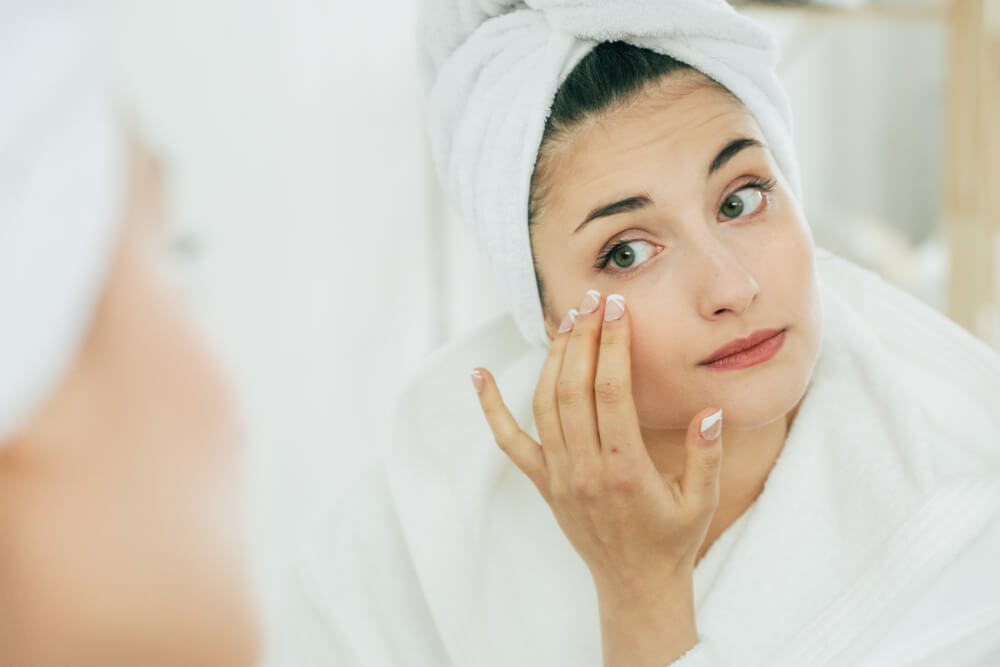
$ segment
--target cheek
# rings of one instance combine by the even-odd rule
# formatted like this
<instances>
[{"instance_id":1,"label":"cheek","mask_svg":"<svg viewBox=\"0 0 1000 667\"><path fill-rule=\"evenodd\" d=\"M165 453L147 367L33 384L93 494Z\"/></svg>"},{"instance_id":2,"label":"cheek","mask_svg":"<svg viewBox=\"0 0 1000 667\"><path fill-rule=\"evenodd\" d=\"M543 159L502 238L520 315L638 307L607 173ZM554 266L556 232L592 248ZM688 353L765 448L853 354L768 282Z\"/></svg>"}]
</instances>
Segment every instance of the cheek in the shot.
<instances>
[{"instance_id":1,"label":"cheek","mask_svg":"<svg viewBox=\"0 0 1000 667\"><path fill-rule=\"evenodd\" d=\"M819 320L819 296L815 270L815 261L811 234L803 222L789 225L786 233L770 247L762 250L757 256L757 275L761 276L762 292L766 288L772 302L770 312L777 316L783 316L806 337L818 337Z\"/></svg>"},{"instance_id":2,"label":"cheek","mask_svg":"<svg viewBox=\"0 0 1000 667\"><path fill-rule=\"evenodd\" d=\"M682 428L686 425L685 416L693 403L691 393L692 385L692 349L691 314L669 307L680 300L667 293L657 295L628 295L632 328L631 364L633 393L640 425L649 428Z\"/></svg>"},{"instance_id":3,"label":"cheek","mask_svg":"<svg viewBox=\"0 0 1000 667\"><path fill-rule=\"evenodd\" d=\"M706 337L713 327L699 318L682 294L671 294L669 285L651 284L647 291L630 290L627 295L633 328L632 355L633 392L640 423L645 428L668 429L685 428L691 415L710 404L721 404L728 412L731 424L758 425L774 419L790 410L798 402L812 372L818 352L822 318L811 236L803 224L789 224L780 236L762 240L742 253L741 262L761 287L754 311L747 316L754 326L788 326L790 334L782 351L782 361L740 377L710 374L697 366L697 360L706 352ZM687 310L675 305L687 302ZM751 385L760 382L759 390Z\"/></svg>"}]
</instances>

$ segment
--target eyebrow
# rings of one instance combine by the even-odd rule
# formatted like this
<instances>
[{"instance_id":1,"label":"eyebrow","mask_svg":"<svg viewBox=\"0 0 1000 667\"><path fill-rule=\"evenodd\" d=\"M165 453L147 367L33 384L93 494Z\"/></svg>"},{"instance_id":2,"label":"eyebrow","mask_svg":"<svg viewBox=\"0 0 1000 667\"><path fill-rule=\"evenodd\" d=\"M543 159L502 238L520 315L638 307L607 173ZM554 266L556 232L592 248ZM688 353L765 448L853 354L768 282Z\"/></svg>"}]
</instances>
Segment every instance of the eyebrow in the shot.
<instances>
[{"instance_id":1,"label":"eyebrow","mask_svg":"<svg viewBox=\"0 0 1000 667\"><path fill-rule=\"evenodd\" d=\"M573 232L575 234L595 219L638 210L652 205L654 200L647 194L641 193L607 204L601 205L593 209ZM715 157L710 164L706 176L706 180L723 167L734 157L744 149L752 147L764 148L763 144L754 138L740 137L727 143Z\"/></svg>"}]
</instances>

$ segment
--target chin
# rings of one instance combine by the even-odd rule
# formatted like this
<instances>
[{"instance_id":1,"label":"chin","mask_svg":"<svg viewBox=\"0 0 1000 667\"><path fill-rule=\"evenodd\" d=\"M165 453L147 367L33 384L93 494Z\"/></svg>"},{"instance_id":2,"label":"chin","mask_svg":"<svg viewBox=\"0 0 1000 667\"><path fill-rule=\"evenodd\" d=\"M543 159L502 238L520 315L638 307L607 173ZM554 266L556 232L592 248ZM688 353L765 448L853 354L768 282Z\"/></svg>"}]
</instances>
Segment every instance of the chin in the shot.
<instances>
[{"instance_id":1,"label":"chin","mask_svg":"<svg viewBox=\"0 0 1000 667\"><path fill-rule=\"evenodd\" d=\"M800 357L787 359L783 364L739 371L722 371L715 377L705 373L683 386L674 384L636 385L636 405L640 424L643 428L659 430L685 429L693 416L700 410L712 405L723 408L724 423L727 427L748 429L762 427L784 417L797 406L806 391L815 363L815 355L802 355L809 359L809 363ZM651 396L657 399L649 402L643 400L643 396ZM669 411L662 409L663 405L672 406Z\"/></svg>"},{"instance_id":2,"label":"chin","mask_svg":"<svg viewBox=\"0 0 1000 667\"><path fill-rule=\"evenodd\" d=\"M815 354L805 355L807 359L793 360L783 367L776 367L774 373L762 374L759 383L743 382L742 390L720 398L726 424L731 427L748 429L761 427L787 416L799 403L805 394L812 376L816 358Z\"/></svg>"}]
</instances>

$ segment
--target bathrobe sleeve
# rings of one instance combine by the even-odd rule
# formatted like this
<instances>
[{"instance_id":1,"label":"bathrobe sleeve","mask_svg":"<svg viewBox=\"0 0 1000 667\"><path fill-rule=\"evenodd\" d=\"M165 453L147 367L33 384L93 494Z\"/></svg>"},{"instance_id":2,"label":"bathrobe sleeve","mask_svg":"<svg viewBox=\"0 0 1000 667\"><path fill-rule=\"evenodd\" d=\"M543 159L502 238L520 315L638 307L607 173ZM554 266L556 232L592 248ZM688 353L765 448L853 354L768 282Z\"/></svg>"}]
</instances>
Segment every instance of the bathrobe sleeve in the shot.
<instances>
[{"instance_id":1,"label":"bathrobe sleeve","mask_svg":"<svg viewBox=\"0 0 1000 667\"><path fill-rule=\"evenodd\" d=\"M335 505L332 511L321 514L306 543L299 548L291 568L276 639L267 667L372 667L400 665L419 667L448 667L453 664L446 653L426 604L391 502L384 469L374 466Z\"/></svg>"}]
</instances>

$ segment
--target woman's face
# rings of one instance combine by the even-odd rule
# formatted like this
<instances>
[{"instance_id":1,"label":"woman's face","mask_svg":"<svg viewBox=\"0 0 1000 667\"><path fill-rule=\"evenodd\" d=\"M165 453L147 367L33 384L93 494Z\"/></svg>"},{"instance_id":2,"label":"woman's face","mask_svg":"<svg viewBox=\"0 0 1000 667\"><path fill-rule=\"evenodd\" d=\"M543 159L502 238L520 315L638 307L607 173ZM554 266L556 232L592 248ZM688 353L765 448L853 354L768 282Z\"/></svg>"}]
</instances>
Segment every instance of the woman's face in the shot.
<instances>
[{"instance_id":1,"label":"woman's face","mask_svg":"<svg viewBox=\"0 0 1000 667\"><path fill-rule=\"evenodd\" d=\"M710 84L690 90L690 78L680 89L676 78L651 84L635 102L603 116L586 120L547 148L538 173L541 197L532 228L533 253L545 295L546 327L551 337L567 310L576 307L588 289L624 295L633 322L632 383L640 423L645 429L684 429L693 413L711 404L723 407L728 427L754 428L786 415L802 398L818 354L821 318L810 230L752 115L737 100ZM745 368L724 370L700 364L724 344L763 329L784 329L784 344L770 360Z\"/></svg>"}]
</instances>

